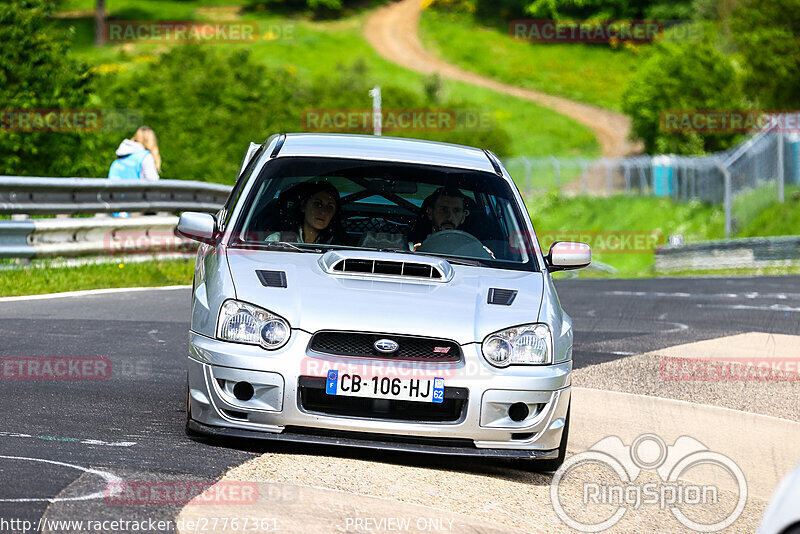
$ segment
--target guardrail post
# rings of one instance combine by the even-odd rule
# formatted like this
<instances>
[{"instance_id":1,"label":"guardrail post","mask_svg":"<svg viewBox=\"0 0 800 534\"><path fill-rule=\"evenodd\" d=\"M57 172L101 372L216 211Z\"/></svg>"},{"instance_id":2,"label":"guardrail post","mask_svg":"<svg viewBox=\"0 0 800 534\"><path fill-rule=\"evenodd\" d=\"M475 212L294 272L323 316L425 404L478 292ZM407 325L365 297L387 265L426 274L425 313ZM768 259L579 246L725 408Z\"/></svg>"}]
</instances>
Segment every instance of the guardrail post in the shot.
<instances>
[{"instance_id":1,"label":"guardrail post","mask_svg":"<svg viewBox=\"0 0 800 534\"><path fill-rule=\"evenodd\" d=\"M776 132L777 138L777 160L778 200L780 203L784 203L784 139L782 131Z\"/></svg>"},{"instance_id":2,"label":"guardrail post","mask_svg":"<svg viewBox=\"0 0 800 534\"><path fill-rule=\"evenodd\" d=\"M628 160L623 160L624 174L626 193L629 196L631 192L631 185L630 166Z\"/></svg>"},{"instance_id":3,"label":"guardrail post","mask_svg":"<svg viewBox=\"0 0 800 534\"><path fill-rule=\"evenodd\" d=\"M613 195L613 182L612 163L610 159L603 158L603 163L605 167L606 171L606 182L607 192L609 196Z\"/></svg>"},{"instance_id":4,"label":"guardrail post","mask_svg":"<svg viewBox=\"0 0 800 534\"><path fill-rule=\"evenodd\" d=\"M588 194L588 165L584 158L578 158L579 163L582 169L582 175L581 179L582 183L582 194Z\"/></svg>"},{"instance_id":5,"label":"guardrail post","mask_svg":"<svg viewBox=\"0 0 800 534\"><path fill-rule=\"evenodd\" d=\"M526 198L531 198L533 193L532 174L532 166L530 160L526 157L522 157L523 164L525 168L525 194Z\"/></svg>"},{"instance_id":6,"label":"guardrail post","mask_svg":"<svg viewBox=\"0 0 800 534\"><path fill-rule=\"evenodd\" d=\"M554 183L556 188L560 190L560 163L558 159L554 156L550 156L551 161L553 165L554 171Z\"/></svg>"},{"instance_id":7,"label":"guardrail post","mask_svg":"<svg viewBox=\"0 0 800 534\"><path fill-rule=\"evenodd\" d=\"M731 191L731 176L729 170L720 162L716 162L717 166L723 174L724 182L724 200L725 222L725 234L726 238L730 238L731 232L731 210L732 206Z\"/></svg>"}]
</instances>

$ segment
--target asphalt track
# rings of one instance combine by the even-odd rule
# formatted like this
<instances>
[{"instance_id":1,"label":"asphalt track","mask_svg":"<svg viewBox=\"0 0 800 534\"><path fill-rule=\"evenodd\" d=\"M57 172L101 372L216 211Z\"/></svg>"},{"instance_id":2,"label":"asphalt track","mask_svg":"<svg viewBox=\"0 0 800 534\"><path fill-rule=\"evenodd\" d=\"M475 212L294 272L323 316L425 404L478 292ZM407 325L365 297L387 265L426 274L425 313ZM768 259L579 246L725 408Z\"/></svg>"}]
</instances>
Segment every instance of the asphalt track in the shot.
<instances>
[{"instance_id":1,"label":"asphalt track","mask_svg":"<svg viewBox=\"0 0 800 534\"><path fill-rule=\"evenodd\" d=\"M26 520L36 524L50 505L77 519L118 518L173 519L181 506L97 506L103 498L84 499L102 490L106 482L113 479L214 481L232 466L240 464L260 452L294 446L238 441L222 443L190 440L183 434L185 378L184 362L188 349L189 289L181 288L28 300L0 300L0 357L102 357L111 361L111 375L105 380L0 380L0 532L23 531L1 521ZM556 283L563 308L573 317L575 332L574 364L579 367L678 344L753 331L794 334L800 331L800 277L766 277L629 280L561 280Z\"/></svg>"}]
</instances>

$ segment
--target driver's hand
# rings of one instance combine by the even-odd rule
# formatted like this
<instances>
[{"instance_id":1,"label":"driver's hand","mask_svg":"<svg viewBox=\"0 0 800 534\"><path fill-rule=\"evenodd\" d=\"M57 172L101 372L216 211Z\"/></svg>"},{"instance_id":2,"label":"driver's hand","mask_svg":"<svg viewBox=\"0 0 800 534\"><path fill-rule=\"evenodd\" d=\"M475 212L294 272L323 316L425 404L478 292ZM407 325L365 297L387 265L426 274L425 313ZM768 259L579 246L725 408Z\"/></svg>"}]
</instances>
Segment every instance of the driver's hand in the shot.
<instances>
[{"instance_id":1,"label":"driver's hand","mask_svg":"<svg viewBox=\"0 0 800 534\"><path fill-rule=\"evenodd\" d=\"M412 251L416 251L421 245L423 243L417 243L413 245Z\"/></svg>"}]
</instances>

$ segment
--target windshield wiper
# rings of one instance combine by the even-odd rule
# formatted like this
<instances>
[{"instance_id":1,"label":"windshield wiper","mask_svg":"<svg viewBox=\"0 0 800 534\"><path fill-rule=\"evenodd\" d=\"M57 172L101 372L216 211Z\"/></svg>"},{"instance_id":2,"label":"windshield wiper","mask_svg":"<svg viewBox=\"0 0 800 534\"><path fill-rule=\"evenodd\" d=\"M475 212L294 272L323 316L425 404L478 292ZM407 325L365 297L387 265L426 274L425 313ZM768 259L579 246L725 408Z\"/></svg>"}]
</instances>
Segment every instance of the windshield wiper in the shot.
<instances>
[{"instance_id":1,"label":"windshield wiper","mask_svg":"<svg viewBox=\"0 0 800 534\"><path fill-rule=\"evenodd\" d=\"M285 250L289 250L297 252L308 253L322 253L324 250L317 248L302 248L299 246L291 243L278 241L268 241L263 244L268 248L273 248Z\"/></svg>"}]
</instances>

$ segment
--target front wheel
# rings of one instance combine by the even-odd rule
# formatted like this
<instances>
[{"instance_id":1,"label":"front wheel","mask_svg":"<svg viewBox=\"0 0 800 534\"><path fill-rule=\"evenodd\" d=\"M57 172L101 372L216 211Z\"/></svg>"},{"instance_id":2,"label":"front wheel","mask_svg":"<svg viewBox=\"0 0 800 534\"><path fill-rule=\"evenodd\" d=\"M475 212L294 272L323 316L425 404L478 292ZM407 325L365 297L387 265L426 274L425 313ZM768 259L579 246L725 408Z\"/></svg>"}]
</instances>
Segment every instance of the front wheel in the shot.
<instances>
[{"instance_id":1,"label":"front wheel","mask_svg":"<svg viewBox=\"0 0 800 534\"><path fill-rule=\"evenodd\" d=\"M188 374L187 372L186 393L185 422L185 435L192 437L201 435L190 429L189 424L192 419L191 416L191 397L189 383Z\"/></svg>"},{"instance_id":2,"label":"front wheel","mask_svg":"<svg viewBox=\"0 0 800 534\"><path fill-rule=\"evenodd\" d=\"M529 471L544 473L545 472L555 472L565 462L569 432L571 403L569 403L564 428L558 449L558 455L556 458L543 460L523 460L523 468Z\"/></svg>"}]
</instances>

